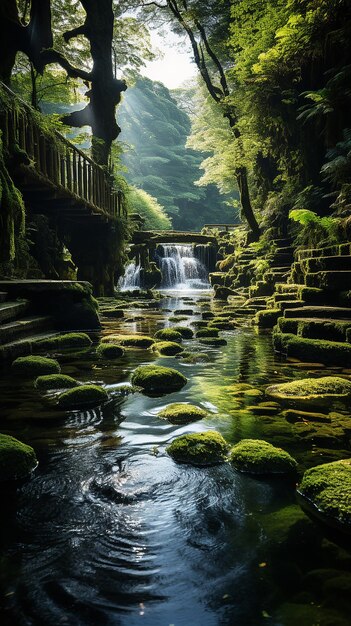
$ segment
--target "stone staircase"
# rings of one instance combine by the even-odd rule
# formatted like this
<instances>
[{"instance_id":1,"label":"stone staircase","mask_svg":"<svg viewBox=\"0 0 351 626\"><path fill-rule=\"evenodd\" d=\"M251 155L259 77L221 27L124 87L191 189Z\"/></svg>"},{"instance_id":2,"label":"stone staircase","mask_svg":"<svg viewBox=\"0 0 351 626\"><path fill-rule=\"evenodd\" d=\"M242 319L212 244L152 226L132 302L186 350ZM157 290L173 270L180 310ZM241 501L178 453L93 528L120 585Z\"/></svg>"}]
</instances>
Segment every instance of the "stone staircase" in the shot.
<instances>
[{"instance_id":1,"label":"stone staircase","mask_svg":"<svg viewBox=\"0 0 351 626\"><path fill-rule=\"evenodd\" d=\"M25 299L10 300L7 292L1 291L0 294L0 362L3 361L32 353L35 342L47 337L55 335L53 320L50 316L38 315L30 315L30 302Z\"/></svg>"},{"instance_id":2,"label":"stone staircase","mask_svg":"<svg viewBox=\"0 0 351 626\"><path fill-rule=\"evenodd\" d=\"M285 355L305 361L316 361L351 368L351 243L338 246L319 249L296 251L296 257L286 281L275 284L275 289L271 297L267 299L267 308L257 312L254 321L260 328L271 328L276 325L273 335L274 348Z\"/></svg>"}]
</instances>

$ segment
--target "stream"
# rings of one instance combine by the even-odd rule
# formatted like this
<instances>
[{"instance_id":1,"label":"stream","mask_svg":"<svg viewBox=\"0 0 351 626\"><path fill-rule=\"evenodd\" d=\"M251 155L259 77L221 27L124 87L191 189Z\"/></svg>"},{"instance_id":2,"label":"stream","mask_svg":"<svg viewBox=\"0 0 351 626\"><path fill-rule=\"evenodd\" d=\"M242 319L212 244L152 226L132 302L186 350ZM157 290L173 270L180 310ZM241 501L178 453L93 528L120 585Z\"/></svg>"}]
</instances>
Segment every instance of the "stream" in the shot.
<instances>
[{"instance_id":1,"label":"stream","mask_svg":"<svg viewBox=\"0 0 351 626\"><path fill-rule=\"evenodd\" d=\"M69 412L59 417L49 394L40 396L31 383L24 384L5 371L1 381L2 431L17 437L35 447L40 464L30 479L22 484L15 495L2 494L0 578L3 626L134 626L141 623L150 626L293 626L347 626L350 612L350 550L304 514L296 501L294 484L282 479L258 479L236 472L228 463L206 468L175 463L165 452L165 447L178 435L215 428L232 444L243 438L264 438L287 449L298 461L300 469L346 456L344 450L303 446L280 411L274 416L259 416L249 408L264 400L263 389L270 384L321 373L317 367L282 361L273 353L270 332L258 332L244 320L238 329L221 333L228 345L218 348L204 347L210 359L208 363L187 364L173 357L159 357L147 350L131 349L117 362L100 362L91 354L58 356L63 372L84 381L100 382L109 392L110 400L98 409ZM158 329L174 324L167 320L176 309L194 309L183 325L199 319L205 304L218 311L221 307L210 299L210 291L167 292L156 309L127 309L124 317L132 321L108 319L103 332L154 334ZM152 362L179 369L189 380L183 390L153 399L139 393L122 396L118 388L138 365ZM208 419L178 427L158 418L156 413L168 403L187 401L209 410ZM330 586L326 604L321 608L321 583L329 574L330 579L341 581ZM237 382L250 384L252 393L232 395L229 387ZM182 341L185 348L204 350L196 339Z\"/></svg>"}]
</instances>

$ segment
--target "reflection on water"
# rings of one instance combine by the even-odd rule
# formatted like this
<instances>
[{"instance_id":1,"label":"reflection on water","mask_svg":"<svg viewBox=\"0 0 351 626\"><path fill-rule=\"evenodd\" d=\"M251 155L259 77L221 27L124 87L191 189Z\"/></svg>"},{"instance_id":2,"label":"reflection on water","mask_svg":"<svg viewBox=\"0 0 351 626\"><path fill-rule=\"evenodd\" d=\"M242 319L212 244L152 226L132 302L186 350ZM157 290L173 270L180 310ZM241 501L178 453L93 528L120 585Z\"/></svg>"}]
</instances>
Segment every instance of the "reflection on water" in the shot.
<instances>
[{"instance_id":1,"label":"reflection on water","mask_svg":"<svg viewBox=\"0 0 351 626\"><path fill-rule=\"evenodd\" d=\"M181 359L159 358L149 351L131 349L119 364L73 360L64 363L62 372L109 385L110 401L99 409L58 414L49 395L41 399L29 383L21 386L4 372L2 387L3 430L35 446L41 464L32 479L20 487L16 498L2 497L1 539L3 550L0 572L4 610L1 623L16 626L56 626L60 624L79 626L133 626L142 622L150 626L272 625L348 624L350 604L347 594L351 553L336 544L295 505L294 486L282 480L256 480L236 472L227 464L204 469L175 464L164 452L166 446L176 435L213 428L218 429L233 443L244 437L264 437L289 449L304 467L313 463L317 454L323 461L349 454L342 450L317 449L302 443L282 414L259 416L249 408L264 400L263 389L268 384L302 376L299 369L274 357L269 334L256 334L252 327L244 327L223 333L229 344L218 349L205 346L211 362L186 365ZM129 379L130 372L138 365L153 360L178 368L190 381L181 391L156 399L141 395L119 395L118 384ZM173 309L194 308L189 324L200 312L195 303L169 297L159 304L170 313L157 310L143 313L143 319L128 323L113 320L113 329L150 334L164 326ZM204 421L178 427L156 417L159 409L169 402L188 401L207 408L211 415ZM236 396L232 385L238 382L252 386ZM182 342L185 348L204 349L196 339ZM321 598L322 579L330 584Z\"/></svg>"}]
</instances>

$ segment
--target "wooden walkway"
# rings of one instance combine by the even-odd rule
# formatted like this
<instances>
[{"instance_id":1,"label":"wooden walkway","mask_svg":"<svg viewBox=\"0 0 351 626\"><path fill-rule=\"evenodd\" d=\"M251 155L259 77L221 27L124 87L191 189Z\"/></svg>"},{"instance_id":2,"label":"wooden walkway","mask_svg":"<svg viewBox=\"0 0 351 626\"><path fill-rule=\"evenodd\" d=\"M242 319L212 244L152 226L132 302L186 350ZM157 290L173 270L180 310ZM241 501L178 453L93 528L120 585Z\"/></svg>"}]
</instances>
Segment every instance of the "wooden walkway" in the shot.
<instances>
[{"instance_id":1,"label":"wooden walkway","mask_svg":"<svg viewBox=\"0 0 351 626\"><path fill-rule=\"evenodd\" d=\"M0 114L0 125L4 145L14 157L14 179L24 198L33 211L43 213L58 212L64 217L84 220L95 216L99 219L110 220L127 214L122 192L114 188L109 174L59 133L45 128L43 118L2 83L0 83L0 89L4 91L6 99L10 104Z\"/></svg>"}]
</instances>

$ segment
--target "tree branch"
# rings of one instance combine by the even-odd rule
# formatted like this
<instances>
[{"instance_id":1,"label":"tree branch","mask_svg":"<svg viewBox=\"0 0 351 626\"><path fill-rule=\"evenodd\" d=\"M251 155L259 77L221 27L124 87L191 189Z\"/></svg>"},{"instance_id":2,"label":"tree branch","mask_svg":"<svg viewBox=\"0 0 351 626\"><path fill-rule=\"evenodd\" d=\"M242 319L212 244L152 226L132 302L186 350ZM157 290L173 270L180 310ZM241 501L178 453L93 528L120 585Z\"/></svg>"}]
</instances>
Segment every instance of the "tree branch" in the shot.
<instances>
[{"instance_id":1,"label":"tree branch","mask_svg":"<svg viewBox=\"0 0 351 626\"><path fill-rule=\"evenodd\" d=\"M80 35L86 35L86 25L85 23L80 26L64 33L63 34L63 38L67 44L72 38L78 37L76 36Z\"/></svg>"},{"instance_id":2,"label":"tree branch","mask_svg":"<svg viewBox=\"0 0 351 626\"><path fill-rule=\"evenodd\" d=\"M91 73L84 70L79 69L72 66L69 62L61 53L56 50L52 49L46 49L41 52L41 58L44 64L47 65L54 63L56 63L62 67L66 71L67 75L73 78L81 78L82 80L91 81L92 77Z\"/></svg>"},{"instance_id":3,"label":"tree branch","mask_svg":"<svg viewBox=\"0 0 351 626\"><path fill-rule=\"evenodd\" d=\"M208 39L204 27L200 24L198 20L195 20L195 24L199 31L206 50L209 56L212 60L217 68L220 76L220 81L223 91L223 96L229 96L229 90L226 78L224 72L223 68L218 58L209 44Z\"/></svg>"}]
</instances>

